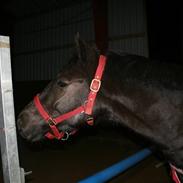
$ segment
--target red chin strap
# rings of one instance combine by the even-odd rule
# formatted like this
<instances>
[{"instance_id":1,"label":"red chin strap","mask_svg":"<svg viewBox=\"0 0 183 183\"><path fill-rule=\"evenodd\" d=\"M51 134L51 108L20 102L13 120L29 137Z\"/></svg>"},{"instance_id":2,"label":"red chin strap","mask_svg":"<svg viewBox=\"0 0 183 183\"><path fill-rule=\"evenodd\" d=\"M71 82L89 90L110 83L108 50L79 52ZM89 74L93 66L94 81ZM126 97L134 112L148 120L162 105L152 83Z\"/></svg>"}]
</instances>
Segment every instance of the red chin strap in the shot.
<instances>
[{"instance_id":1,"label":"red chin strap","mask_svg":"<svg viewBox=\"0 0 183 183\"><path fill-rule=\"evenodd\" d=\"M51 117L51 115L46 111L41 103L38 95L37 94L34 98L34 103L39 113L46 123L48 124L52 131L52 133L48 132L45 136L50 139L54 139L54 138L58 139L62 139L64 137L65 133L66 132L59 132L58 127L57 129L57 124L61 123L66 120L75 116L82 113L86 114L88 118L87 117L87 122L89 125L93 125L93 119L92 114L95 101L96 97L101 85L101 80L104 70L106 63L106 57L100 54L98 66L96 71L94 79L91 81L90 90L88 97L85 103L81 106L80 106L73 110L59 116L55 118Z\"/></svg>"}]
</instances>

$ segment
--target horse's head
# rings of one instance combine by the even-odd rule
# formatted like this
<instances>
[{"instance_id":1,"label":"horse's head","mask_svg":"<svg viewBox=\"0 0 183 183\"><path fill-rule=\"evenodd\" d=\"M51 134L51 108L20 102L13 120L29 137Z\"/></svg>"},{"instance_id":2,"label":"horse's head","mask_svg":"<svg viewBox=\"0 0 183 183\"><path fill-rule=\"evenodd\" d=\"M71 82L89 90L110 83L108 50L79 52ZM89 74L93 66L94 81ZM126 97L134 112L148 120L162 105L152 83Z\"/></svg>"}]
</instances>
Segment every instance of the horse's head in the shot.
<instances>
[{"instance_id":1,"label":"horse's head","mask_svg":"<svg viewBox=\"0 0 183 183\"><path fill-rule=\"evenodd\" d=\"M78 129L81 124L85 121L86 115L82 111L82 107L79 107L85 105L90 89L90 82L95 72L98 55L95 48L89 46L78 38L76 38L77 48L77 54L74 55L67 66L63 69L61 71L53 81L51 81L45 89L35 97L35 99L29 103L19 115L18 117L17 124L20 134L26 139L30 141L38 141L44 138L45 134L49 136L48 132L54 133L54 129L50 129L53 127L55 129L54 120L51 119L57 119L61 115L66 114L71 111L72 112L67 115L71 115L66 120L56 125L59 131L67 134L72 133ZM80 111L75 114L72 113L74 109L78 109ZM60 118L65 118L65 115ZM57 128L55 132L57 134ZM60 137L62 139L62 133Z\"/></svg>"}]
</instances>

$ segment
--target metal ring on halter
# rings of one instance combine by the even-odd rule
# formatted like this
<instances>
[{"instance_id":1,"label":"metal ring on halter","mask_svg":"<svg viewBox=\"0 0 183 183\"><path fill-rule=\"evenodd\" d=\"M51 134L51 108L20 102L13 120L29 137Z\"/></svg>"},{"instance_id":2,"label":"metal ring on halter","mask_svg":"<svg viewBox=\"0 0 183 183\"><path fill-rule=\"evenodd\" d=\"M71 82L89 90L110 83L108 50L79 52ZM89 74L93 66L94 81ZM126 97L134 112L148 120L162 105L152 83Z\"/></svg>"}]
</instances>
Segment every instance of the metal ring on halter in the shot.
<instances>
[{"instance_id":1,"label":"metal ring on halter","mask_svg":"<svg viewBox=\"0 0 183 183\"><path fill-rule=\"evenodd\" d=\"M68 140L68 139L70 135L70 133L66 132L65 131L64 137L60 140L64 141Z\"/></svg>"}]
</instances>

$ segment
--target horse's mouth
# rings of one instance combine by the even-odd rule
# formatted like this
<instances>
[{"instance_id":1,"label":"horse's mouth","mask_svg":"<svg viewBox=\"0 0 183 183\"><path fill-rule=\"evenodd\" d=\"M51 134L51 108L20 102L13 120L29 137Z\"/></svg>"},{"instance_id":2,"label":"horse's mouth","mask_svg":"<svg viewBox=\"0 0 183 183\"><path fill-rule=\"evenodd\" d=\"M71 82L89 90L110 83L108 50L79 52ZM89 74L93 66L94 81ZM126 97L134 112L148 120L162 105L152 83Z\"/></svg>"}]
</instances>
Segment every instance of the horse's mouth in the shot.
<instances>
[{"instance_id":1,"label":"horse's mouth","mask_svg":"<svg viewBox=\"0 0 183 183\"><path fill-rule=\"evenodd\" d=\"M21 125L21 119L18 119L17 122L17 126L19 135L24 139L29 142L35 142L42 141L44 139L44 135L41 134L43 133L40 133L33 128L23 127Z\"/></svg>"},{"instance_id":2,"label":"horse's mouth","mask_svg":"<svg viewBox=\"0 0 183 183\"><path fill-rule=\"evenodd\" d=\"M38 134L34 135L30 134L26 134L24 131L20 130L19 129L19 133L21 137L27 141L33 143L31 142L35 143L33 142L39 142L45 139L45 137L40 134L41 135Z\"/></svg>"},{"instance_id":3,"label":"horse's mouth","mask_svg":"<svg viewBox=\"0 0 183 183\"><path fill-rule=\"evenodd\" d=\"M45 135L49 133L54 136L53 132L49 127L48 125L45 125L44 121L39 121L41 125L42 124L44 125L37 126L38 122L30 121L32 122L26 123L25 124L25 120L29 120L25 118L27 116L25 115L21 115L17 120L17 125L18 131L21 137L27 141L32 143L46 140L48 137ZM66 140L71 136L73 135L79 130L78 126L74 125L71 125L67 123L63 123L63 124L57 126L59 133L64 133L62 140Z\"/></svg>"}]
</instances>

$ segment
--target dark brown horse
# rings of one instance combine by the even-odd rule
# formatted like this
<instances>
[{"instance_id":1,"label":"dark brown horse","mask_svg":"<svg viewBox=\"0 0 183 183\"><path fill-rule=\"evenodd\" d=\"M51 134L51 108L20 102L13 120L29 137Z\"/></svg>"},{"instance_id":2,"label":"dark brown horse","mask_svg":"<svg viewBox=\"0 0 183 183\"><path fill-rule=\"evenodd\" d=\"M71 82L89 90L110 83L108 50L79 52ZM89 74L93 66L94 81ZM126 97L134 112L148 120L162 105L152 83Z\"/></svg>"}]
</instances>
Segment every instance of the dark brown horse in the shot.
<instances>
[{"instance_id":1,"label":"dark brown horse","mask_svg":"<svg viewBox=\"0 0 183 183\"><path fill-rule=\"evenodd\" d=\"M152 61L140 56L109 52L105 54L107 59L104 72L101 75L101 86L99 92L100 79L95 78L91 87L90 86L92 80L96 74L96 70L99 62L99 54L94 47L91 47L77 37L76 41L77 45L77 54L74 54L67 66L61 70L56 79L51 82L32 102L30 102L20 114L17 123L20 134L29 141L40 141L46 137L50 138L54 138L62 139L64 134L68 137L81 127L85 122L94 120L94 124L105 120L121 124L122 126L126 127L143 136L153 142L159 150L163 153L169 164L176 167L171 169L176 171L183 183L182 173L183 165L183 76L183 67L176 65ZM91 92L97 93L96 100L94 98L94 105L91 112L87 113L85 111L90 99Z\"/></svg>"}]
</instances>

